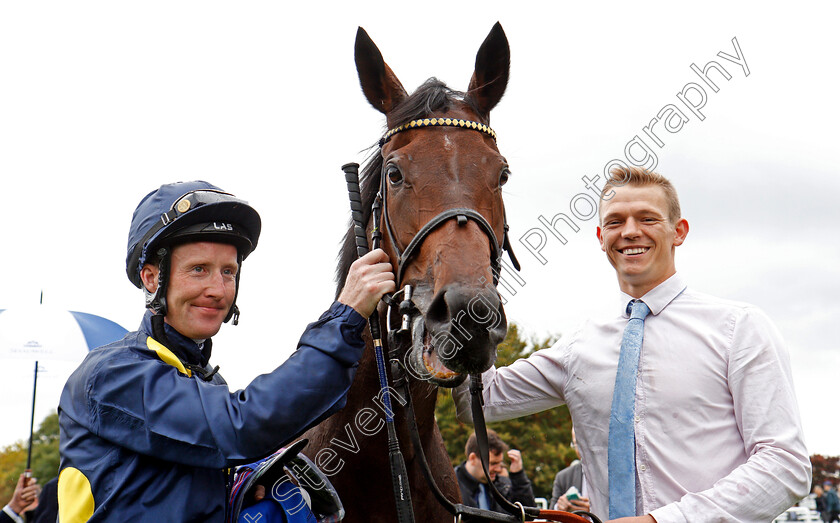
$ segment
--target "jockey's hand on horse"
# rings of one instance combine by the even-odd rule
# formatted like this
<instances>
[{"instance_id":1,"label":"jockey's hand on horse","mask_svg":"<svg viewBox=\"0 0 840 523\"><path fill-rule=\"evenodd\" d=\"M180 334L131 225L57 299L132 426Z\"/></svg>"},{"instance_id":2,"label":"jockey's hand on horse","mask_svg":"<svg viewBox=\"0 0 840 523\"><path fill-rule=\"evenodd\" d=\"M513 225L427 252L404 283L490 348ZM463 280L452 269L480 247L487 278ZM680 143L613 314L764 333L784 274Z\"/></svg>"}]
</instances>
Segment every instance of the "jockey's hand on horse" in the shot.
<instances>
[{"instance_id":1,"label":"jockey's hand on horse","mask_svg":"<svg viewBox=\"0 0 840 523\"><path fill-rule=\"evenodd\" d=\"M338 301L355 309L358 313L367 318L374 312L383 294L395 291L395 278L387 255L381 248L372 251L355 261L350 267L345 284L339 296Z\"/></svg>"}]
</instances>

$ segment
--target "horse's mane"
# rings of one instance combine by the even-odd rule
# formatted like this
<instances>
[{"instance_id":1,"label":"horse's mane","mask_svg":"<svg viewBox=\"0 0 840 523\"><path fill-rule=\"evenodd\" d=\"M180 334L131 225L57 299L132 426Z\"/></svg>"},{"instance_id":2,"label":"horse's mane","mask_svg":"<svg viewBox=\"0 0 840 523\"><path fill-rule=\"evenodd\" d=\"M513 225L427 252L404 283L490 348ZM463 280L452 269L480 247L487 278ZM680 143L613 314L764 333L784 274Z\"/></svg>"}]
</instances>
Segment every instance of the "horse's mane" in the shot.
<instances>
[{"instance_id":1,"label":"horse's mane","mask_svg":"<svg viewBox=\"0 0 840 523\"><path fill-rule=\"evenodd\" d=\"M476 114L481 114L480 110L472 104L472 99L462 92L453 90L436 78L432 77L427 80L413 93L400 103L387 117L398 126L413 120L427 117L436 112L444 112L457 103L465 103L473 109ZM366 225L370 218L372 204L380 187L383 159L377 143L368 148L370 153L362 169L360 180L363 215L363 221ZM357 259L357 253L352 218L338 257L339 259L336 271L337 290L336 297L339 295L344 285L349 268L353 261Z\"/></svg>"}]
</instances>

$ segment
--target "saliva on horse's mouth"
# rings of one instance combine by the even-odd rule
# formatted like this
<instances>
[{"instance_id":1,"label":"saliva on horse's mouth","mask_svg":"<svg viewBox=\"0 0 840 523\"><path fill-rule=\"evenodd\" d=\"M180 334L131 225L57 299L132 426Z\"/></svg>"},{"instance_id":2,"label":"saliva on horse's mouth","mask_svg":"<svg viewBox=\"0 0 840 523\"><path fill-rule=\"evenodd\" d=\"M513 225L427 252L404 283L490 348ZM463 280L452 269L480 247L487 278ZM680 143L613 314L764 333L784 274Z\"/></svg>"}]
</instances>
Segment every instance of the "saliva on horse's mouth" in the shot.
<instances>
[{"instance_id":1,"label":"saliva on horse's mouth","mask_svg":"<svg viewBox=\"0 0 840 523\"><path fill-rule=\"evenodd\" d=\"M419 315L412 320L412 344L407 357L407 363L411 368L411 372L418 379L431 382L438 386L452 388L463 382L466 376L450 369L439 359L437 349L430 333L426 330L423 316Z\"/></svg>"}]
</instances>

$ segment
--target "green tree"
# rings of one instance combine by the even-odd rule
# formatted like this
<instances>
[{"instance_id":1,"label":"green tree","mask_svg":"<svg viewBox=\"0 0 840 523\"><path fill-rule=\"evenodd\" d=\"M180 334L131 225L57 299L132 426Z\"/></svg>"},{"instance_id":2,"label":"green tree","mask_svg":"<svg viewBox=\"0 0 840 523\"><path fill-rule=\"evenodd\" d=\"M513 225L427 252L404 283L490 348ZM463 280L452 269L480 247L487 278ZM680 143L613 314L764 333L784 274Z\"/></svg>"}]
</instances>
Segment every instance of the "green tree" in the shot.
<instances>
[{"instance_id":1,"label":"green tree","mask_svg":"<svg viewBox=\"0 0 840 523\"><path fill-rule=\"evenodd\" d=\"M53 412L42 421L38 429L33 435L33 442L31 463L32 467L32 475L43 485L58 474L60 457L59 452L59 430L57 413ZM24 471L26 464L28 442L19 441L0 450L0 500L8 501L12 496L20 474Z\"/></svg>"},{"instance_id":2,"label":"green tree","mask_svg":"<svg viewBox=\"0 0 840 523\"><path fill-rule=\"evenodd\" d=\"M840 456L825 456L818 454L810 456L810 460L812 465L812 482L811 489L817 485L821 486L825 480L830 480L836 485L840 484L838 480L840 477Z\"/></svg>"},{"instance_id":3,"label":"green tree","mask_svg":"<svg viewBox=\"0 0 840 523\"><path fill-rule=\"evenodd\" d=\"M567 408L563 406L525 417L502 422L489 423L488 427L496 431L507 444L522 451L524 467L533 484L535 496L549 498L556 473L576 458L575 452L569 445L571 438L571 419ZM436 419L453 464L457 465L466 459L464 452L466 441L473 428L458 421L455 416L455 406L449 389L440 389L436 409ZM554 341L553 337L538 341L525 341L521 336L517 324L510 324L506 339L498 346L496 366L507 365L522 357L526 357L535 351L550 346Z\"/></svg>"}]
</instances>

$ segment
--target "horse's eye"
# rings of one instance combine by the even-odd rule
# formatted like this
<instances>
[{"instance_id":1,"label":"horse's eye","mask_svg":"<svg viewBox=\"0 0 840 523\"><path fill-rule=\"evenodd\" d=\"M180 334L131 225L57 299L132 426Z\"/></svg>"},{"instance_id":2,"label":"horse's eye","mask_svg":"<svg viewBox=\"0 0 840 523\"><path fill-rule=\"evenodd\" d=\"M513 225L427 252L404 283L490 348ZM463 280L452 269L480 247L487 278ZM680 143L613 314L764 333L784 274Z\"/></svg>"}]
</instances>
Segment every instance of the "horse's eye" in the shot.
<instances>
[{"instance_id":1,"label":"horse's eye","mask_svg":"<svg viewBox=\"0 0 840 523\"><path fill-rule=\"evenodd\" d=\"M502 186L506 184L511 174L511 172L509 168L506 167L501 170L499 181L499 185Z\"/></svg>"},{"instance_id":2,"label":"horse's eye","mask_svg":"<svg viewBox=\"0 0 840 523\"><path fill-rule=\"evenodd\" d=\"M389 180L392 185L397 185L403 182L403 176L401 172L397 166L393 164L386 165L386 174Z\"/></svg>"}]
</instances>

